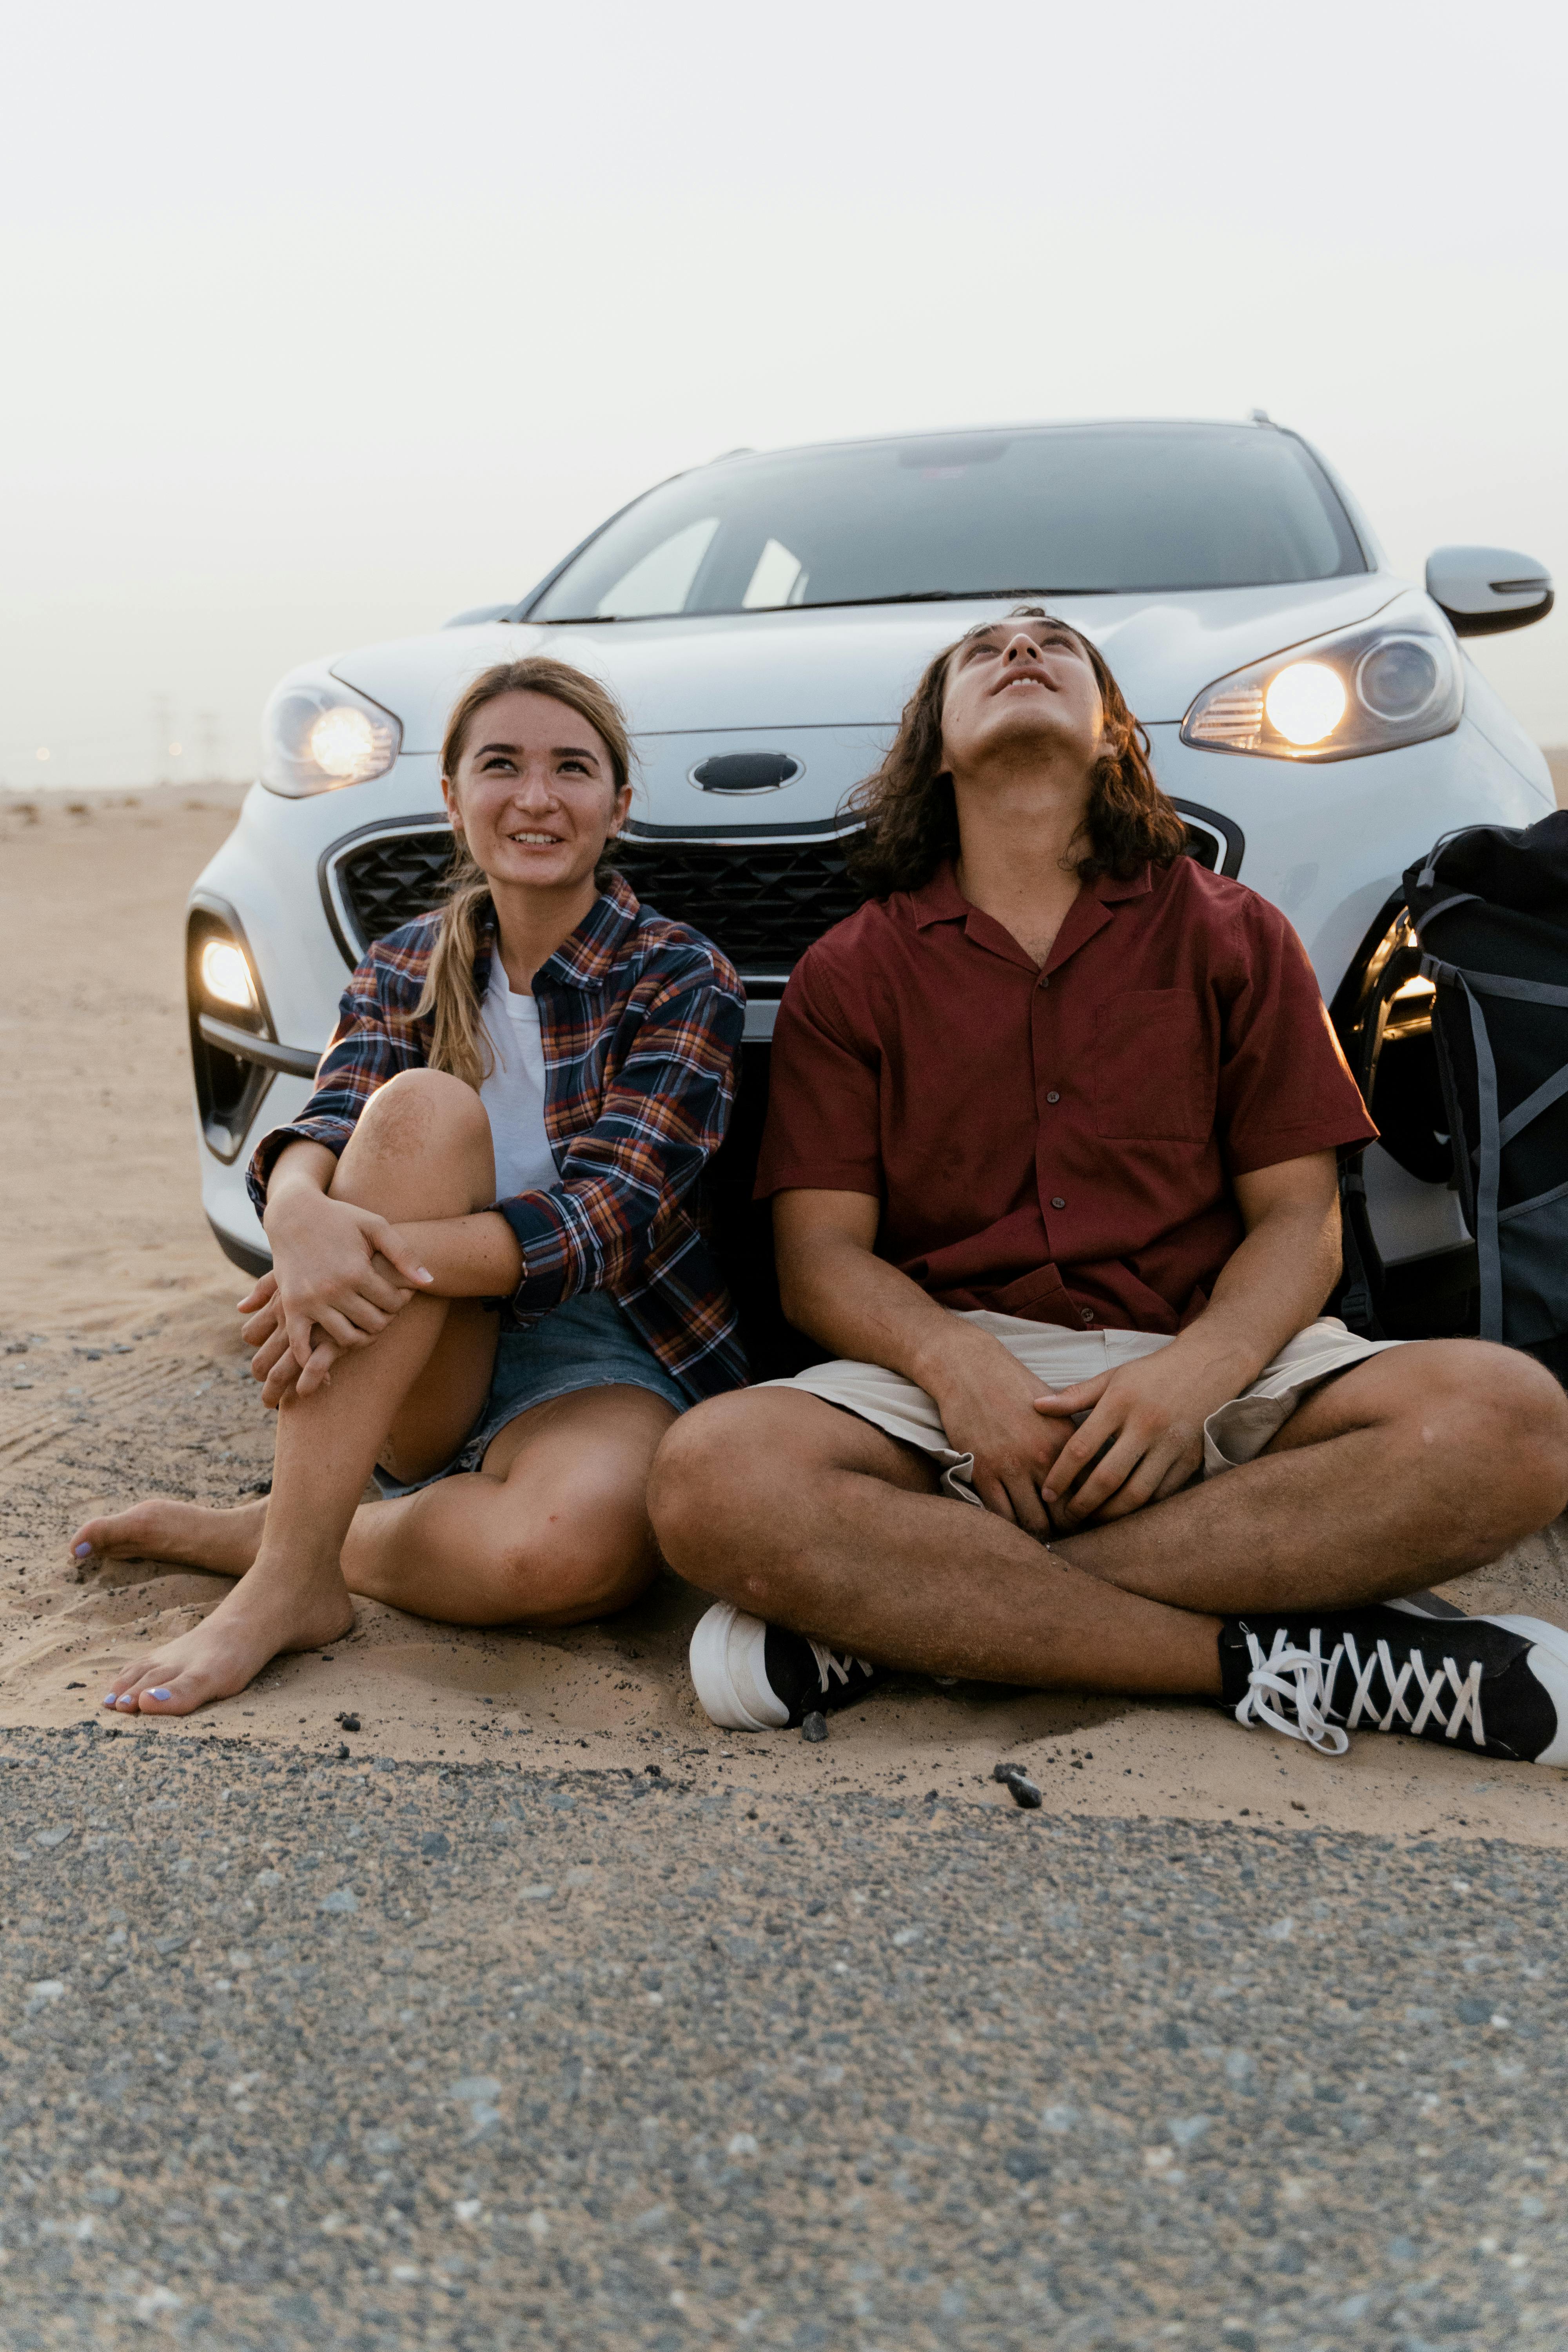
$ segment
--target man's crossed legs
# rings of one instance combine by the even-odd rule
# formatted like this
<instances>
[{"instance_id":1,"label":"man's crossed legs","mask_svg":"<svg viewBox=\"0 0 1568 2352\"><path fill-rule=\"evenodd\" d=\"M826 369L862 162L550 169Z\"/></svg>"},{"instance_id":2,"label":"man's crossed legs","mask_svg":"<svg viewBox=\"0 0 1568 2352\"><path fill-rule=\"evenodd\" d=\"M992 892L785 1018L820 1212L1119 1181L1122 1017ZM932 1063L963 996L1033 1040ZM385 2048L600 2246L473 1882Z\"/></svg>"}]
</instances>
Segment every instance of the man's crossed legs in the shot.
<instances>
[{"instance_id":1,"label":"man's crossed legs","mask_svg":"<svg viewBox=\"0 0 1568 2352\"><path fill-rule=\"evenodd\" d=\"M1377 1606L1489 1562L1568 1507L1568 1396L1528 1357L1478 1341L1421 1342L1368 1358L1306 1397L1259 1457L1131 1515L1042 1544L1013 1524L941 1494L931 1461L824 1400L780 1385L709 1401L674 1424L656 1461L649 1508L666 1559L689 1580L752 1617L880 1665L1039 1687L1221 1698L1261 1690L1255 1714L1323 1745L1342 1746L1347 1695L1361 1682L1355 1721L1408 1729L1414 1718L1401 1640L1426 1643L1413 1688L1417 1700L1451 1651L1457 1660L1421 1727L1503 1754L1568 1755L1568 1637L1497 1633L1498 1620L1469 1620L1468 1635ZM1561 1732L1532 1746L1547 1718L1532 1685L1549 1685ZM1474 1740L1475 1691L1494 1686L1490 1728ZM1516 1720L1524 1654L1537 1662L1524 1722ZM1389 1645L1387 1684L1364 1663L1380 1641ZM1289 1660L1318 1654L1324 1667L1315 1677ZM1336 1653L1351 1671L1322 1683Z\"/></svg>"}]
</instances>

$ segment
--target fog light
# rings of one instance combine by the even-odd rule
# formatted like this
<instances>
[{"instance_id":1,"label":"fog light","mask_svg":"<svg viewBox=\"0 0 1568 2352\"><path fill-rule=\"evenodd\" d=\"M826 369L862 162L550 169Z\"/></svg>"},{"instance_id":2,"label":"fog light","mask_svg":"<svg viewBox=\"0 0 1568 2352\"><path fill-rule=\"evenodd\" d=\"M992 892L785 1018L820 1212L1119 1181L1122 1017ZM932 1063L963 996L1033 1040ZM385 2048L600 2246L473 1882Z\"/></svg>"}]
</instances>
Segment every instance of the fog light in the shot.
<instances>
[{"instance_id":1,"label":"fog light","mask_svg":"<svg viewBox=\"0 0 1568 2352\"><path fill-rule=\"evenodd\" d=\"M213 1001L246 1013L257 1010L256 995L246 956L234 941L210 937L200 950L200 973L203 989Z\"/></svg>"},{"instance_id":2,"label":"fog light","mask_svg":"<svg viewBox=\"0 0 1568 2352\"><path fill-rule=\"evenodd\" d=\"M1316 744L1331 733L1346 711L1347 697L1343 683L1335 670L1320 662L1305 661L1290 664L1273 677L1264 699L1269 723L1286 740L1301 748Z\"/></svg>"}]
</instances>

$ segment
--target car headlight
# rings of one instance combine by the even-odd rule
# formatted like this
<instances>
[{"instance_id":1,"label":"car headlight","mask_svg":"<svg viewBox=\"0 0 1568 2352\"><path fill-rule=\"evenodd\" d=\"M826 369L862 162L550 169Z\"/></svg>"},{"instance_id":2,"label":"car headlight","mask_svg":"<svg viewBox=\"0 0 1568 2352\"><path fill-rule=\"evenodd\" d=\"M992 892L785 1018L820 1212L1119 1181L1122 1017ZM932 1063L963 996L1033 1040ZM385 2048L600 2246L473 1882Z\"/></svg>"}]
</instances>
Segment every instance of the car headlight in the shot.
<instances>
[{"instance_id":1,"label":"car headlight","mask_svg":"<svg viewBox=\"0 0 1568 2352\"><path fill-rule=\"evenodd\" d=\"M1433 617L1425 599L1409 599L1368 625L1311 641L1215 681L1197 696L1182 724L1181 740L1198 748L1318 762L1361 756L1433 738L1455 729L1462 714L1464 693L1460 660L1451 637Z\"/></svg>"},{"instance_id":2,"label":"car headlight","mask_svg":"<svg viewBox=\"0 0 1568 2352\"><path fill-rule=\"evenodd\" d=\"M269 699L263 719L264 750L259 781L268 789L286 797L302 797L360 783L385 772L396 760L401 745L401 725L395 716L328 674L286 678Z\"/></svg>"}]
</instances>

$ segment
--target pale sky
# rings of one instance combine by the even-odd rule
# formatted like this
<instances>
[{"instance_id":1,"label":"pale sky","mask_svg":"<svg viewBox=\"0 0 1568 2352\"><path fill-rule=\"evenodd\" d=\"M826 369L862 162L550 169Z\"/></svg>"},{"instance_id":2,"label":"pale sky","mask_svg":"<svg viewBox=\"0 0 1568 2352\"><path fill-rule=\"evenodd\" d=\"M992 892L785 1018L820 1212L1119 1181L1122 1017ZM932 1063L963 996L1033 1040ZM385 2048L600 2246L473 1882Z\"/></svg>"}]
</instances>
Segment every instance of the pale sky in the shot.
<instances>
[{"instance_id":1,"label":"pale sky","mask_svg":"<svg viewBox=\"0 0 1568 2352\"><path fill-rule=\"evenodd\" d=\"M12 26L0 111L0 483L4 496L0 781L17 790L199 778L209 737L228 776L252 772L261 704L282 669L314 656L435 626L461 607L517 595L605 513L655 479L729 449L924 426L1108 415L1243 416L1255 404L1308 435L1348 479L1396 562L1416 575L1433 545L1468 541L1522 549L1568 583L1568 292L1560 118L1568 42L1560 8L1328 0L1311 9L1259 0L1045 0L1006 12L913 0L802 0L773 11L702 0L550 7L488 0L275 0L263 11L152 0L133 11L96 0ZM1542 625L1479 647L1479 660L1538 740L1568 744L1568 603Z\"/></svg>"}]
</instances>

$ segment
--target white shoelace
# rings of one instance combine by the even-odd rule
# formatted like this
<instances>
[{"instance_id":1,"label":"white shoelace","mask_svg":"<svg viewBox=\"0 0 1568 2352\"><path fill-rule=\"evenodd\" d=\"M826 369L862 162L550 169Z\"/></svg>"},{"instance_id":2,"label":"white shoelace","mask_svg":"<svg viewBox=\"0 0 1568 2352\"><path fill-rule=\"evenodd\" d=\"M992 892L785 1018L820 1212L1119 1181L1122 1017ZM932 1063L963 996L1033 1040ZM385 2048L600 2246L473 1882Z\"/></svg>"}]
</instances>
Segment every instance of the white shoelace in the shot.
<instances>
[{"instance_id":1,"label":"white shoelace","mask_svg":"<svg viewBox=\"0 0 1568 2352\"><path fill-rule=\"evenodd\" d=\"M845 1653L842 1658L814 1638L807 1637L818 1671L820 1691L825 1694L830 1689L830 1675L836 1675L840 1683L847 1684L851 1668L858 1667L868 1675L872 1672L871 1663Z\"/></svg>"},{"instance_id":2,"label":"white shoelace","mask_svg":"<svg viewBox=\"0 0 1568 2352\"><path fill-rule=\"evenodd\" d=\"M1420 1647L1412 1647L1404 1664L1395 1669L1387 1641L1382 1639L1363 1657L1352 1634L1346 1633L1325 1658L1318 1628L1312 1629L1309 1649L1289 1645L1284 1629L1278 1628L1267 1656L1255 1634L1247 1633L1252 1664L1247 1694L1234 1712L1242 1725L1258 1722L1321 1753L1342 1755L1350 1746L1348 1735L1364 1721L1384 1732L1397 1727L1419 1737L1432 1722L1452 1741L1468 1721L1478 1748L1486 1746L1480 1703L1481 1663L1474 1660L1462 1679L1453 1657L1443 1656L1435 1673L1428 1675ZM1343 1712L1343 1727L1332 1720L1335 1688L1342 1665L1352 1686ZM1419 1703L1413 1713L1405 1696L1414 1681ZM1382 1702L1373 1698L1373 1678L1382 1675ZM1292 1720L1270 1701L1269 1693L1291 1709Z\"/></svg>"}]
</instances>

